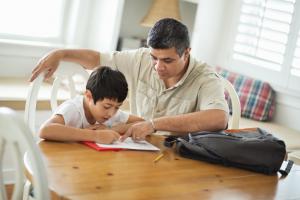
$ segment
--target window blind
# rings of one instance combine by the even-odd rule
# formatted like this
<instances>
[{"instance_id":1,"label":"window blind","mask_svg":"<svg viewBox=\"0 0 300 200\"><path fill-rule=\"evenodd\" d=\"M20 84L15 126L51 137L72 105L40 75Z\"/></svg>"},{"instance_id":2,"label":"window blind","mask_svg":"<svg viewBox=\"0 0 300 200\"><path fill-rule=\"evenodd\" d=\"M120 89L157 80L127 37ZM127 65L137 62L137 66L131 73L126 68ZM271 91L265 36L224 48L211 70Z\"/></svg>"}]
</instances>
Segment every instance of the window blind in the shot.
<instances>
[{"instance_id":1,"label":"window blind","mask_svg":"<svg viewBox=\"0 0 300 200\"><path fill-rule=\"evenodd\" d=\"M298 33L297 42L296 46L293 60L291 68L291 74L297 76L299 76L300 78L300 30Z\"/></svg>"},{"instance_id":2,"label":"window blind","mask_svg":"<svg viewBox=\"0 0 300 200\"><path fill-rule=\"evenodd\" d=\"M240 60L257 66L262 67L276 71L280 71L281 69L288 40L288 36L293 15L295 3L296 0L243 0L243 2L239 20L238 28L233 50L233 59ZM299 66L299 47L298 49L298 57L295 61L296 65ZM299 67L293 69L299 72Z\"/></svg>"}]
</instances>

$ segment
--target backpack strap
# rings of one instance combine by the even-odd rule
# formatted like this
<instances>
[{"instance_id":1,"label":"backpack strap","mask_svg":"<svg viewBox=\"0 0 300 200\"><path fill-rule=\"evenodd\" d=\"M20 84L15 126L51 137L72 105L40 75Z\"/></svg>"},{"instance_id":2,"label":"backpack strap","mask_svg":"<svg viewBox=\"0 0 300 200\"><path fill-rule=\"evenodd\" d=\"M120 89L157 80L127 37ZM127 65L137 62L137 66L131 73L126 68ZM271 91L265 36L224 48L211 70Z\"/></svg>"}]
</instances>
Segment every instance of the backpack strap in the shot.
<instances>
[{"instance_id":1,"label":"backpack strap","mask_svg":"<svg viewBox=\"0 0 300 200\"><path fill-rule=\"evenodd\" d=\"M172 136L167 136L169 137L165 138L164 142L164 146L167 147L171 148L172 147L175 142L176 144L177 138L180 136L176 136L170 135Z\"/></svg>"},{"instance_id":2,"label":"backpack strap","mask_svg":"<svg viewBox=\"0 0 300 200\"><path fill-rule=\"evenodd\" d=\"M292 160L287 160L289 161L283 161L283 162L280 169L279 168L279 172L284 176L287 176L289 173L294 163Z\"/></svg>"}]
</instances>

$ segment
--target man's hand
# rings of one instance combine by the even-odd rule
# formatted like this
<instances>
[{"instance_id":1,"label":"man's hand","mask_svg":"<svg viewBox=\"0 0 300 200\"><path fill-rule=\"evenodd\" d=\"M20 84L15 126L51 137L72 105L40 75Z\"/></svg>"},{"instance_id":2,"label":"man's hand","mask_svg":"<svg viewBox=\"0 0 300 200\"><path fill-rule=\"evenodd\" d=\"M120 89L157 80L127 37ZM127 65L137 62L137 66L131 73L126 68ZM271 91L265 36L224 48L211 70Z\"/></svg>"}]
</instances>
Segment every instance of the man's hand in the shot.
<instances>
[{"instance_id":1,"label":"man's hand","mask_svg":"<svg viewBox=\"0 0 300 200\"><path fill-rule=\"evenodd\" d=\"M110 144L119 140L120 136L118 133L112 130L96 130L95 133L96 134L95 137L94 142L104 144Z\"/></svg>"},{"instance_id":2,"label":"man's hand","mask_svg":"<svg viewBox=\"0 0 300 200\"><path fill-rule=\"evenodd\" d=\"M146 136L149 135L155 131L153 127L152 126L151 122L147 121L142 121L144 122L139 122L135 124L132 125L120 139L122 141L124 141L126 138L131 136L134 141L138 141L145 140Z\"/></svg>"},{"instance_id":3,"label":"man's hand","mask_svg":"<svg viewBox=\"0 0 300 200\"><path fill-rule=\"evenodd\" d=\"M45 78L47 79L51 77L58 67L59 63L61 59L61 55L59 50L55 51L53 51L48 54L39 60L39 61L36 67L33 69L32 74L29 81L33 81L40 73L45 72Z\"/></svg>"}]
</instances>

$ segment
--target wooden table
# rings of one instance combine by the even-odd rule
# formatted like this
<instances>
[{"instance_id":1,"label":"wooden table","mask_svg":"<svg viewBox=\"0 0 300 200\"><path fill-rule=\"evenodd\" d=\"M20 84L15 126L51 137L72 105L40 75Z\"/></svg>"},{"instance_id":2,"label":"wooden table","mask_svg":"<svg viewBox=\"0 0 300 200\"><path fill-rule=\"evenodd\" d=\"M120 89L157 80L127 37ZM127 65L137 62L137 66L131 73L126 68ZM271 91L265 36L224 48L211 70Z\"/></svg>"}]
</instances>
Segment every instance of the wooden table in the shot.
<instances>
[{"instance_id":1,"label":"wooden table","mask_svg":"<svg viewBox=\"0 0 300 200\"><path fill-rule=\"evenodd\" d=\"M116 151L96 151L82 144L76 143L64 143L43 141L39 143L45 163L48 175L50 189L54 192L62 199L88 200L99 199L111 199L118 200L137 199L141 200L146 199L217 199L296 199L300 199L300 167L295 165L287 177L283 177L279 174L270 176L235 168L225 167L219 165L198 161L183 158L173 153L172 149L166 150L166 156L156 163L152 162L160 152L132 151L128 150ZM163 138L160 136L153 136L148 140L155 145L161 148Z\"/></svg>"}]
</instances>

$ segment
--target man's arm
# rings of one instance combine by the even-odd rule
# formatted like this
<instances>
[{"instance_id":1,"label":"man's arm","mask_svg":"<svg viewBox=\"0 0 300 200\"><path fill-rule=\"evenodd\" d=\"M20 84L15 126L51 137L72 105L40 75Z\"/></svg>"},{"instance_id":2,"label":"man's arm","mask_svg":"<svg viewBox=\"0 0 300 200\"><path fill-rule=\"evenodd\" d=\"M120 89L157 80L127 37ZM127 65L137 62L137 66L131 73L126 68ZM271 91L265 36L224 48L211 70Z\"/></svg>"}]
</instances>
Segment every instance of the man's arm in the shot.
<instances>
[{"instance_id":1,"label":"man's arm","mask_svg":"<svg viewBox=\"0 0 300 200\"><path fill-rule=\"evenodd\" d=\"M217 109L212 109L185 114L171 116L167 116L153 119L153 125L150 121L140 122L132 125L121 139L121 140L125 140L128 136L132 136L133 140L140 140L145 139L146 136L151 134L156 130L162 131L166 131L180 133L185 133L201 131L217 131L225 129L227 125L228 121L228 115L225 111Z\"/></svg>"},{"instance_id":2,"label":"man's arm","mask_svg":"<svg viewBox=\"0 0 300 200\"><path fill-rule=\"evenodd\" d=\"M211 110L207 110L190 113L186 114L171 116L161 117L153 120L154 125L156 130L160 130L174 132L183 133L201 131L216 131L223 130L227 127L228 119L228 115L225 111L217 109L209 109Z\"/></svg>"},{"instance_id":3,"label":"man's arm","mask_svg":"<svg viewBox=\"0 0 300 200\"><path fill-rule=\"evenodd\" d=\"M134 115L129 115L129 117L126 123L129 124L136 123L137 122L144 121L144 119L138 116Z\"/></svg>"},{"instance_id":4,"label":"man's arm","mask_svg":"<svg viewBox=\"0 0 300 200\"><path fill-rule=\"evenodd\" d=\"M129 117L126 123L121 123L116 125L110 128L113 130L121 134L123 134L133 125L139 122L144 121L144 119L140 117L133 115L129 115Z\"/></svg>"},{"instance_id":5,"label":"man's arm","mask_svg":"<svg viewBox=\"0 0 300 200\"><path fill-rule=\"evenodd\" d=\"M87 141L92 141L100 143L111 143L119 139L120 135L116 132L112 130L96 130L82 129L71 127L65 125L63 117L59 115L55 115L55 116L48 120L48 121L40 130L39 134L41 138L49 140L68 142Z\"/></svg>"},{"instance_id":6,"label":"man's arm","mask_svg":"<svg viewBox=\"0 0 300 200\"><path fill-rule=\"evenodd\" d=\"M81 65L85 68L88 69L92 69L100 64L100 53L96 51L85 49L61 49L53 51L52 51L46 55L38 62L37 66L33 69L32 74L29 81L33 81L40 73L46 71L45 78L48 78L52 76L52 75L56 70L58 66L60 61L68 61L77 63Z\"/></svg>"}]
</instances>

